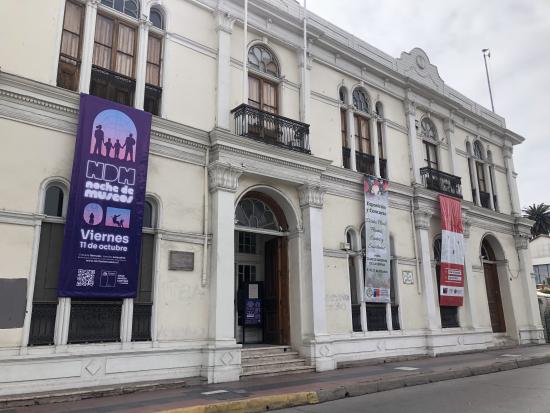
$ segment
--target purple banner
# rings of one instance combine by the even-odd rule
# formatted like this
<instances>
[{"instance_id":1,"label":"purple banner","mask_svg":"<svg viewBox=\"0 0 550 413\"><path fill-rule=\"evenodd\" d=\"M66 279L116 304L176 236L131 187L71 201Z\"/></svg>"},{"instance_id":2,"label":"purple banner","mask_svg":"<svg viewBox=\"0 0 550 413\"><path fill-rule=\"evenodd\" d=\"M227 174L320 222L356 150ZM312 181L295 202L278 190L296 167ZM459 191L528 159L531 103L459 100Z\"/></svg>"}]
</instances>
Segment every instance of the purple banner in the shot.
<instances>
[{"instance_id":1,"label":"purple banner","mask_svg":"<svg viewBox=\"0 0 550 413\"><path fill-rule=\"evenodd\" d=\"M141 236L146 185L151 121L151 114L89 95L81 94L79 120L75 149L59 282L58 295L64 297L136 297L140 260Z\"/></svg>"}]
</instances>

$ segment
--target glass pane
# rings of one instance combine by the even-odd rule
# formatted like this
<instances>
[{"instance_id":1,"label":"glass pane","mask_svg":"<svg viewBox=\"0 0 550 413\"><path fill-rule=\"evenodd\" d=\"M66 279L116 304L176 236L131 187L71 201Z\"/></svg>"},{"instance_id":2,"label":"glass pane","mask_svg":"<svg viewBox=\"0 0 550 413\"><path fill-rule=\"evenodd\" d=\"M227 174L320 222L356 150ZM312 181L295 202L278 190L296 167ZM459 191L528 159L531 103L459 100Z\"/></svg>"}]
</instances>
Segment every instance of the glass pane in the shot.
<instances>
[{"instance_id":1,"label":"glass pane","mask_svg":"<svg viewBox=\"0 0 550 413\"><path fill-rule=\"evenodd\" d=\"M151 204L149 201L145 201L144 206L143 221L143 225L141 226L148 228L152 228L153 223L152 222L152 217L153 209Z\"/></svg>"},{"instance_id":2,"label":"glass pane","mask_svg":"<svg viewBox=\"0 0 550 413\"><path fill-rule=\"evenodd\" d=\"M47 189L45 197L44 210L45 215L61 217L63 210L63 191L58 186L52 186Z\"/></svg>"},{"instance_id":3,"label":"glass pane","mask_svg":"<svg viewBox=\"0 0 550 413\"><path fill-rule=\"evenodd\" d=\"M65 6L64 29L71 32L75 34L80 34L81 25L82 19L82 7L75 4L71 2L67 1Z\"/></svg>"},{"instance_id":4,"label":"glass pane","mask_svg":"<svg viewBox=\"0 0 550 413\"><path fill-rule=\"evenodd\" d=\"M162 18L162 16L160 12L154 9L151 9L150 16L150 20L153 25L154 26L158 28L163 29Z\"/></svg>"},{"instance_id":5,"label":"glass pane","mask_svg":"<svg viewBox=\"0 0 550 413\"><path fill-rule=\"evenodd\" d=\"M122 24L118 26L118 50L126 54L130 55L134 55L135 35L135 29L129 27Z\"/></svg>"}]
</instances>

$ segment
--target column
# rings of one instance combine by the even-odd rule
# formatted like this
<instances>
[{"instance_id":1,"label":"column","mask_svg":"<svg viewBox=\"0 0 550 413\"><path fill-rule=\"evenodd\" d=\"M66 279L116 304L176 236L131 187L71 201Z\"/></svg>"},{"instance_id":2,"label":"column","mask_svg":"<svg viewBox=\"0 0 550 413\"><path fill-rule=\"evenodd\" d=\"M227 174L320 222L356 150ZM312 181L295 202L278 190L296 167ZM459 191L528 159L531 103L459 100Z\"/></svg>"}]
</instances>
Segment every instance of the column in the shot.
<instances>
[{"instance_id":1,"label":"column","mask_svg":"<svg viewBox=\"0 0 550 413\"><path fill-rule=\"evenodd\" d=\"M349 105L346 111L347 126L348 136L348 146L350 149L350 169L357 172L356 161L356 153L357 147L356 149L355 132L355 125L353 108Z\"/></svg>"},{"instance_id":2,"label":"column","mask_svg":"<svg viewBox=\"0 0 550 413\"><path fill-rule=\"evenodd\" d=\"M531 259L529 251L530 229L530 223L526 218L516 217L515 232L514 236L515 240L515 246L517 251L519 263L519 280L521 284L523 298L525 302L523 307L526 313L527 326L529 330L530 336L525 338L528 343L541 338L539 333L542 328L541 320L536 293L536 284L531 276L532 270ZM520 327L520 344L524 344L521 341L522 337Z\"/></svg>"},{"instance_id":3,"label":"column","mask_svg":"<svg viewBox=\"0 0 550 413\"><path fill-rule=\"evenodd\" d=\"M216 113L216 127L229 130L230 126L230 118L231 70L230 62L231 52L231 37L235 18L227 13L218 10L216 13L217 25L216 29L218 36L217 74L216 100L217 104Z\"/></svg>"},{"instance_id":4,"label":"column","mask_svg":"<svg viewBox=\"0 0 550 413\"><path fill-rule=\"evenodd\" d=\"M82 52L80 69L79 88L79 92L89 93L90 87L91 74L93 54L93 50L95 31L97 12L97 7L101 0L87 0L86 2L84 26L84 30L82 40Z\"/></svg>"},{"instance_id":5,"label":"column","mask_svg":"<svg viewBox=\"0 0 550 413\"><path fill-rule=\"evenodd\" d=\"M464 271L465 287L464 291L465 299L464 305L467 305L469 321L470 326L474 329L479 328L479 323L478 316L479 312L477 307L478 303L474 293L474 281L473 279L474 275L472 271L472 260L470 256L468 246L470 234L471 222L463 213L463 231L464 241L463 245L464 251Z\"/></svg>"},{"instance_id":6,"label":"column","mask_svg":"<svg viewBox=\"0 0 550 413\"><path fill-rule=\"evenodd\" d=\"M490 208L495 211L494 198L493 199L494 192L492 182L491 172L488 164L484 163L483 165L485 177L486 177L486 184L489 190L489 194L490 198L489 197L490 203Z\"/></svg>"},{"instance_id":7,"label":"column","mask_svg":"<svg viewBox=\"0 0 550 413\"><path fill-rule=\"evenodd\" d=\"M447 141L448 147L450 166L450 174L457 176L456 157L456 148L454 142L454 122L451 116L450 118L445 119L444 124L444 130Z\"/></svg>"},{"instance_id":8,"label":"column","mask_svg":"<svg viewBox=\"0 0 550 413\"><path fill-rule=\"evenodd\" d=\"M208 167L210 199L210 205L212 241L209 286L209 320L208 327L210 343L205 354L203 369L209 383L214 383L239 379L240 369L240 362L234 332L234 317L235 313L234 296L235 287L234 274L234 211L235 194L242 171L236 167L216 161Z\"/></svg>"},{"instance_id":9,"label":"column","mask_svg":"<svg viewBox=\"0 0 550 413\"><path fill-rule=\"evenodd\" d=\"M146 67L148 44L149 30L152 24L149 20L144 19L140 19L138 30L138 44L136 58L136 85L134 97L134 107L137 109L143 110L144 105L146 74Z\"/></svg>"},{"instance_id":10,"label":"column","mask_svg":"<svg viewBox=\"0 0 550 413\"><path fill-rule=\"evenodd\" d=\"M433 213L424 209L416 209L414 213L419 255L420 259L420 269L422 276L427 325L428 330L437 330L441 328L441 323L437 299L437 285L434 279L431 263L431 245L429 237L430 220Z\"/></svg>"},{"instance_id":11,"label":"column","mask_svg":"<svg viewBox=\"0 0 550 413\"><path fill-rule=\"evenodd\" d=\"M369 133L371 137L371 143L372 151L374 158L374 172L376 177L380 177L379 147L378 145L377 126L378 116L373 108L369 122Z\"/></svg>"},{"instance_id":12,"label":"column","mask_svg":"<svg viewBox=\"0 0 550 413\"><path fill-rule=\"evenodd\" d=\"M410 162L409 166L411 170L411 184L421 184L420 172L419 167L419 162L416 145L417 147L416 122L416 113L415 102L411 100L407 97L404 102L408 133L409 154Z\"/></svg>"},{"instance_id":13,"label":"column","mask_svg":"<svg viewBox=\"0 0 550 413\"><path fill-rule=\"evenodd\" d=\"M515 176L513 158L512 156L513 152L513 148L510 144L503 147L503 154L505 162L507 182L508 184L511 199L512 209L512 215L519 216L521 215L521 210L519 200L519 196Z\"/></svg>"},{"instance_id":14,"label":"column","mask_svg":"<svg viewBox=\"0 0 550 413\"><path fill-rule=\"evenodd\" d=\"M325 293L326 295L323 248L323 228L322 209L325 190L318 185L306 184L298 188L299 200L302 213L303 231L303 239L302 246L303 256L301 276L303 280L304 291L303 296L303 302L305 306L303 325L306 333L310 338L310 356L317 371L324 371L336 368L336 363L332 356L331 345L323 340L327 335Z\"/></svg>"}]
</instances>

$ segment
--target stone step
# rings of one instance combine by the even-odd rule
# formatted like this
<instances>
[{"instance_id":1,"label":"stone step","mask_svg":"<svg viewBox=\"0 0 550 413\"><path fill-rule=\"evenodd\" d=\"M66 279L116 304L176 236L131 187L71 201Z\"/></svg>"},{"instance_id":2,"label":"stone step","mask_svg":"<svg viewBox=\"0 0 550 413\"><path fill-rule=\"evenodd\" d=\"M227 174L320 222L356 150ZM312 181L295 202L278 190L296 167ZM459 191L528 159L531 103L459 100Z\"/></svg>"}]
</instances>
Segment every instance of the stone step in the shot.
<instances>
[{"instance_id":1,"label":"stone step","mask_svg":"<svg viewBox=\"0 0 550 413\"><path fill-rule=\"evenodd\" d=\"M263 354L248 355L243 353L241 356L241 361L243 365L256 364L263 361L267 362L270 361L281 361L297 359L299 358L299 352L287 352L287 353Z\"/></svg>"},{"instance_id":2,"label":"stone step","mask_svg":"<svg viewBox=\"0 0 550 413\"><path fill-rule=\"evenodd\" d=\"M241 357L249 357L257 355L283 354L287 352L292 352L291 346L264 346L262 347L257 347L243 348L241 352Z\"/></svg>"},{"instance_id":3,"label":"stone step","mask_svg":"<svg viewBox=\"0 0 550 413\"><path fill-rule=\"evenodd\" d=\"M308 366L294 366L296 367L291 367L284 369L275 368L269 369L267 368L262 370L258 370L250 372L243 372L240 377L244 379L249 378L254 378L258 376L266 377L284 375L296 374L312 372L316 370L312 367Z\"/></svg>"},{"instance_id":4,"label":"stone step","mask_svg":"<svg viewBox=\"0 0 550 413\"><path fill-rule=\"evenodd\" d=\"M270 370L279 370L281 371L296 367L306 366L306 361L303 359L296 358L298 359L293 359L281 361L274 361L260 362L253 364L246 365L242 365L242 372L245 373L256 371Z\"/></svg>"}]
</instances>

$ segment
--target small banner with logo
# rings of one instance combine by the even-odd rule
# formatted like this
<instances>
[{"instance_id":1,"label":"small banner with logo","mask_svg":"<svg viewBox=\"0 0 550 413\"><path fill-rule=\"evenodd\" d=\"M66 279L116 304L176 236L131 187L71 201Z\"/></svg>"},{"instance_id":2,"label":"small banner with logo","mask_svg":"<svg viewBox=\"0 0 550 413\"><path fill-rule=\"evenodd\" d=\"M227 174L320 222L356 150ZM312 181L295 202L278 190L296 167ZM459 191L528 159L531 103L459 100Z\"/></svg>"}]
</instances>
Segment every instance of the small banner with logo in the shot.
<instances>
[{"instance_id":1,"label":"small banner with logo","mask_svg":"<svg viewBox=\"0 0 550 413\"><path fill-rule=\"evenodd\" d=\"M461 205L460 199L439 195L441 214L442 244L441 254L439 303L443 306L462 306L464 294L464 244Z\"/></svg>"}]
</instances>

